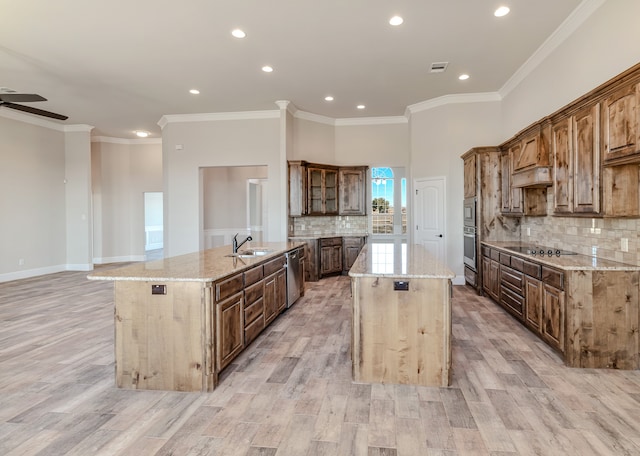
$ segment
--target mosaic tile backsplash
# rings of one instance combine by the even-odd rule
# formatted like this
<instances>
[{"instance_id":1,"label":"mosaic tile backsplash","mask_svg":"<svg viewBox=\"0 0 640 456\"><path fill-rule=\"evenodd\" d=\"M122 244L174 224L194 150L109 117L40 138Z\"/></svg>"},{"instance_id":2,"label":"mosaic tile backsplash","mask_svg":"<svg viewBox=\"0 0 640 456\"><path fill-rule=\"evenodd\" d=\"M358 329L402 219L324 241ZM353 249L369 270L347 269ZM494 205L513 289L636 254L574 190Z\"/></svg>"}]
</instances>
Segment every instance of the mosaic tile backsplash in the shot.
<instances>
[{"instance_id":1,"label":"mosaic tile backsplash","mask_svg":"<svg viewBox=\"0 0 640 456\"><path fill-rule=\"evenodd\" d=\"M361 234L366 233L368 229L368 216L306 216L304 217L290 217L288 227L289 236L297 236L301 237L306 236L338 235Z\"/></svg>"},{"instance_id":2,"label":"mosaic tile backsplash","mask_svg":"<svg viewBox=\"0 0 640 456\"><path fill-rule=\"evenodd\" d=\"M578 253L635 265L640 265L639 237L640 219L599 218L546 216L544 217L523 217L520 229L520 241L526 243L530 243L573 251ZM553 210L553 193L551 187L547 191L547 213L551 214ZM628 247L628 252L622 252L622 239L627 239Z\"/></svg>"}]
</instances>

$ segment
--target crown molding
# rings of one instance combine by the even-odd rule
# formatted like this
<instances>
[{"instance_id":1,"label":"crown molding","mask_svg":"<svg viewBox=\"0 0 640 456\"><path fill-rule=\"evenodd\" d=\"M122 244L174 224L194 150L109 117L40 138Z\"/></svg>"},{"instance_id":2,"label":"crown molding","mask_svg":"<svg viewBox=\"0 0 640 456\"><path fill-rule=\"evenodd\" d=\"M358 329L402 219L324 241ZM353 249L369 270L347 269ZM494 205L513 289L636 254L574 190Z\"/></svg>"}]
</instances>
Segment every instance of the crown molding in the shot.
<instances>
[{"instance_id":1,"label":"crown molding","mask_svg":"<svg viewBox=\"0 0 640 456\"><path fill-rule=\"evenodd\" d=\"M13 120L58 131L64 133L66 125L51 121L47 120L44 118L38 117L10 109L0 109L0 116Z\"/></svg>"},{"instance_id":2,"label":"crown molding","mask_svg":"<svg viewBox=\"0 0 640 456\"><path fill-rule=\"evenodd\" d=\"M91 138L91 143L109 143L113 144L134 145L141 145L162 144L162 138L143 138L129 139L113 137L99 136L95 136Z\"/></svg>"},{"instance_id":3,"label":"crown molding","mask_svg":"<svg viewBox=\"0 0 640 456\"><path fill-rule=\"evenodd\" d=\"M543 43L507 81L498 92L503 99L512 91L529 75L557 48L569 37L598 9L607 1L605 0L584 0Z\"/></svg>"},{"instance_id":4,"label":"crown molding","mask_svg":"<svg viewBox=\"0 0 640 456\"><path fill-rule=\"evenodd\" d=\"M354 126L371 125L400 124L404 124L408 123L409 119L405 116L389 116L385 117L369 117L347 118L340 118L335 120L335 126Z\"/></svg>"},{"instance_id":5,"label":"crown molding","mask_svg":"<svg viewBox=\"0 0 640 456\"><path fill-rule=\"evenodd\" d=\"M89 125L85 124L75 124L73 125L65 125L63 129L64 132L90 132L93 130L94 126Z\"/></svg>"},{"instance_id":6,"label":"crown molding","mask_svg":"<svg viewBox=\"0 0 640 456\"><path fill-rule=\"evenodd\" d=\"M415 113L432 109L438 107L452 104L469 103L499 102L503 99L498 92L486 92L484 93L458 94L446 95L407 106L405 112L405 116L408 117Z\"/></svg>"},{"instance_id":7,"label":"crown molding","mask_svg":"<svg viewBox=\"0 0 640 456\"><path fill-rule=\"evenodd\" d=\"M296 112L292 115L296 118L329 125L334 126L336 119L329 117L308 112L304 111L296 110Z\"/></svg>"},{"instance_id":8,"label":"crown molding","mask_svg":"<svg viewBox=\"0 0 640 456\"><path fill-rule=\"evenodd\" d=\"M210 121L233 120L241 120L272 119L280 117L280 110L267 110L263 111L251 111L233 112L211 113L188 114L172 115L163 115L157 124L163 129L167 124L172 123L203 122Z\"/></svg>"}]
</instances>

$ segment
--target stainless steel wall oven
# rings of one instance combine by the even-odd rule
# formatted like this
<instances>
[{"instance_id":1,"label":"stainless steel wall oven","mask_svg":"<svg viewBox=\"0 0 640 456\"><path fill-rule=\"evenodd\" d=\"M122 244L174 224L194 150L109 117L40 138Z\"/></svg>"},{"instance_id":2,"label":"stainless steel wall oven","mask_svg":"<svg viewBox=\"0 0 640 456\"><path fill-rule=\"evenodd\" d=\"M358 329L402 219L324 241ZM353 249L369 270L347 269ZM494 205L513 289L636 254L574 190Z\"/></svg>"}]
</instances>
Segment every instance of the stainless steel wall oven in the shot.
<instances>
[{"instance_id":1,"label":"stainless steel wall oven","mask_svg":"<svg viewBox=\"0 0 640 456\"><path fill-rule=\"evenodd\" d=\"M477 272L476 244L477 240L476 213L476 198L474 197L464 199L463 229L464 251L464 264L470 268Z\"/></svg>"}]
</instances>

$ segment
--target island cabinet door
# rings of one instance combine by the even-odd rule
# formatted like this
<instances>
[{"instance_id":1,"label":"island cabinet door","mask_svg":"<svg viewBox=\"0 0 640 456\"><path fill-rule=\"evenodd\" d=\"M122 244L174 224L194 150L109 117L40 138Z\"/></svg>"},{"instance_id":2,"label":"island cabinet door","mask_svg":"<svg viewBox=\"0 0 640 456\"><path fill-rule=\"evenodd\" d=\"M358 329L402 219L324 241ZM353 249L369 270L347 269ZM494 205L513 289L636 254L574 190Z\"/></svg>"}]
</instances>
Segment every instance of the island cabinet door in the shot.
<instances>
[{"instance_id":1,"label":"island cabinet door","mask_svg":"<svg viewBox=\"0 0 640 456\"><path fill-rule=\"evenodd\" d=\"M244 348L244 329L243 306L243 293L240 292L223 301L216 304L216 358L218 371L227 366Z\"/></svg>"}]
</instances>

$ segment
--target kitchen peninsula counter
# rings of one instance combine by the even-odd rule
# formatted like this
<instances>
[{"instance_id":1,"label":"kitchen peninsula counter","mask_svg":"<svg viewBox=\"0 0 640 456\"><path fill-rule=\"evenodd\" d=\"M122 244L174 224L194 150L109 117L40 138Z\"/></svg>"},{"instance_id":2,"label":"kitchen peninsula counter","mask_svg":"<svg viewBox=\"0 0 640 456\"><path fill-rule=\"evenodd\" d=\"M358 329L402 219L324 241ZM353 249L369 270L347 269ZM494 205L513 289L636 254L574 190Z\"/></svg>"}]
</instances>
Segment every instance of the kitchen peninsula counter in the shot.
<instances>
[{"instance_id":1,"label":"kitchen peninsula counter","mask_svg":"<svg viewBox=\"0 0 640 456\"><path fill-rule=\"evenodd\" d=\"M260 254L253 256L230 256L233 247L228 246L142 263L137 263L114 269L100 269L88 275L88 279L114 281L116 385L121 388L184 391L211 391L217 386L219 373L287 307L286 260L285 253L303 247L303 242L274 243L246 244L239 250L260 249Z\"/></svg>"},{"instance_id":2,"label":"kitchen peninsula counter","mask_svg":"<svg viewBox=\"0 0 640 456\"><path fill-rule=\"evenodd\" d=\"M420 245L394 244L369 242L364 247L349 273L352 283L352 363L354 381L362 382L408 384L427 386L448 386L450 382L451 352L451 281L456 275Z\"/></svg>"}]
</instances>

